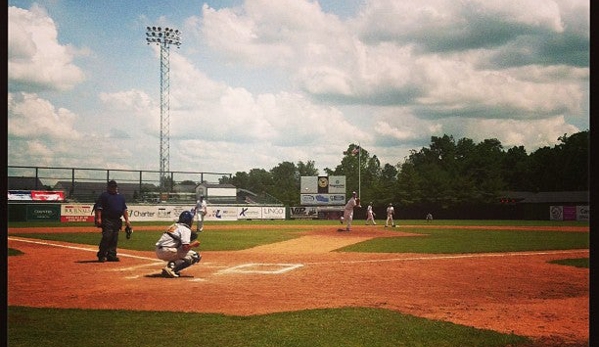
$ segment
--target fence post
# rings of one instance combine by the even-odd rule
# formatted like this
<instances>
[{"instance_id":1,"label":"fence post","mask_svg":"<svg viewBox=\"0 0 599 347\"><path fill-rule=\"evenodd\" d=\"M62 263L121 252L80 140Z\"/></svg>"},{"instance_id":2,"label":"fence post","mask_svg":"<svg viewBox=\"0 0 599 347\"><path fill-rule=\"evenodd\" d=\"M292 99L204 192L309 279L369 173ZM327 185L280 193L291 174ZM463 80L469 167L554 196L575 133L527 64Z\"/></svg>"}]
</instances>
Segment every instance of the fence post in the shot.
<instances>
[{"instance_id":1,"label":"fence post","mask_svg":"<svg viewBox=\"0 0 599 347\"><path fill-rule=\"evenodd\" d=\"M75 188L75 170L73 167L72 171L71 184L71 188L69 193L69 197L70 197L74 194Z\"/></svg>"}]
</instances>

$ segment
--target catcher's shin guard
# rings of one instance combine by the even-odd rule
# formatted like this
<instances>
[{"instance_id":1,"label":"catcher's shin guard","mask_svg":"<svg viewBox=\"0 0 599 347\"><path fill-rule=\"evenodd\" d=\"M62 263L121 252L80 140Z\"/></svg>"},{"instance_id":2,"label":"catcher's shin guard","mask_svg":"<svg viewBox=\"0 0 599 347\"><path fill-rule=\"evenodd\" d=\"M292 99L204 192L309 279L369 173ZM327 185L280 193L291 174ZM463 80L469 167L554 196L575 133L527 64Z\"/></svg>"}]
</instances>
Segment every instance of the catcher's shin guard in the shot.
<instances>
[{"instance_id":1,"label":"catcher's shin guard","mask_svg":"<svg viewBox=\"0 0 599 347\"><path fill-rule=\"evenodd\" d=\"M202 257L201 256L199 253L195 252L194 251L191 255L192 260L192 264L195 264L200 262Z\"/></svg>"},{"instance_id":2,"label":"catcher's shin guard","mask_svg":"<svg viewBox=\"0 0 599 347\"><path fill-rule=\"evenodd\" d=\"M176 265L174 269L174 271L178 273L180 271L194 264L199 263L201 259L201 255L198 253L194 251L190 251L185 258L184 258L180 260L176 261Z\"/></svg>"}]
</instances>

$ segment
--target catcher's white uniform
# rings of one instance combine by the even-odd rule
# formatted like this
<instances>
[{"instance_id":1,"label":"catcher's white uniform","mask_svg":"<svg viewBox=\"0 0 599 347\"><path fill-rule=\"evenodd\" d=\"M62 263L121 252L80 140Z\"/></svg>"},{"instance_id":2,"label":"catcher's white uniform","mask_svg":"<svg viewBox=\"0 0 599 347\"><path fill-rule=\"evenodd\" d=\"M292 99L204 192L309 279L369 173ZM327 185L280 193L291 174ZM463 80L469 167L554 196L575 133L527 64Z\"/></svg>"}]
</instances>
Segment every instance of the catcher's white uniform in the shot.
<instances>
[{"instance_id":1,"label":"catcher's white uniform","mask_svg":"<svg viewBox=\"0 0 599 347\"><path fill-rule=\"evenodd\" d=\"M168 229L160 238L156 244L156 254L159 259L167 261L173 261L184 258L189 255L187 254L195 251L187 251L183 250L182 245L189 245L191 242L191 230L186 225L179 223L175 223L168 228Z\"/></svg>"},{"instance_id":2,"label":"catcher's white uniform","mask_svg":"<svg viewBox=\"0 0 599 347\"><path fill-rule=\"evenodd\" d=\"M156 244L155 251L157 258L168 262L162 272L163 276L170 277L180 277L180 271L194 264L199 263L201 259L201 255L197 252L188 248L192 242L192 231L188 226L182 223L174 223L162 235Z\"/></svg>"}]
</instances>

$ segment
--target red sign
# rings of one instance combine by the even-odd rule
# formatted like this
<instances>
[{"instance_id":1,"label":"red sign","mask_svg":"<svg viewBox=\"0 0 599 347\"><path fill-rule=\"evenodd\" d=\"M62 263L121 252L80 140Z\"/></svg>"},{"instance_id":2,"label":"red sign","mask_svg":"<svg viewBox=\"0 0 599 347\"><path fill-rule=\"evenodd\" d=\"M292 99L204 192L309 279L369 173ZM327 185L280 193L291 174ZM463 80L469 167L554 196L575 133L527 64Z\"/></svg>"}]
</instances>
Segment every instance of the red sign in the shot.
<instances>
[{"instance_id":1,"label":"red sign","mask_svg":"<svg viewBox=\"0 0 599 347\"><path fill-rule=\"evenodd\" d=\"M86 222L93 223L94 221L94 216L61 216L61 222Z\"/></svg>"},{"instance_id":2,"label":"red sign","mask_svg":"<svg viewBox=\"0 0 599 347\"><path fill-rule=\"evenodd\" d=\"M62 191L37 191L33 190L32 192L31 190L31 196L32 200L43 201L64 201L64 192Z\"/></svg>"}]
</instances>

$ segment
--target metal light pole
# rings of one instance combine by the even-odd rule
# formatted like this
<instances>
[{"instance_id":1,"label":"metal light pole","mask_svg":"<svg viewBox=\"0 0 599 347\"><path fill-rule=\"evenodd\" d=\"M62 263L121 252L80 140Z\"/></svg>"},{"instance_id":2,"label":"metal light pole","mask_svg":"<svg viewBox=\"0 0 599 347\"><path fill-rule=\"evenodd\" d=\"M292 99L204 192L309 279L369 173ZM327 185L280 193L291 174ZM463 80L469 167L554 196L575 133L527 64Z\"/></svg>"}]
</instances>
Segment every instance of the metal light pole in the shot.
<instances>
[{"instance_id":1,"label":"metal light pole","mask_svg":"<svg viewBox=\"0 0 599 347\"><path fill-rule=\"evenodd\" d=\"M167 174L170 170L169 164L170 148L169 142L170 138L170 133L169 129L170 123L170 105L169 101L170 95L170 82L169 78L170 66L170 46L175 45L178 49L181 44L181 31L166 27L164 28L147 26L146 39L148 45L154 43L160 46L160 126L160 187L163 188L166 184Z\"/></svg>"},{"instance_id":2,"label":"metal light pole","mask_svg":"<svg viewBox=\"0 0 599 347\"><path fill-rule=\"evenodd\" d=\"M358 185L358 196L360 199L362 198L361 193L361 147L359 142L358 144Z\"/></svg>"}]
</instances>

